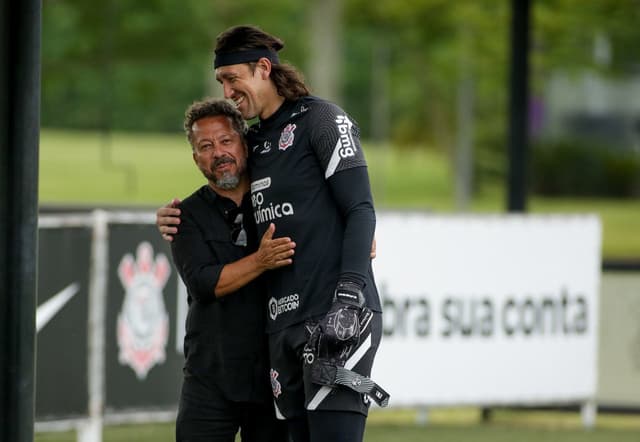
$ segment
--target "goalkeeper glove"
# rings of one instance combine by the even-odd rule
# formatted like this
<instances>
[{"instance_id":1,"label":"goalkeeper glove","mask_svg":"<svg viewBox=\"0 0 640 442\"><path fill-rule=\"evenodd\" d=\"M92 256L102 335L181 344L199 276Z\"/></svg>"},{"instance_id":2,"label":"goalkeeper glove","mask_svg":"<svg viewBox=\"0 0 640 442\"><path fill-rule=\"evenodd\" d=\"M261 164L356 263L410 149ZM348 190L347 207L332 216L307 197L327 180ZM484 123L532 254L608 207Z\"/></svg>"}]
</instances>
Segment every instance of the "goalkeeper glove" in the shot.
<instances>
[{"instance_id":1,"label":"goalkeeper glove","mask_svg":"<svg viewBox=\"0 0 640 442\"><path fill-rule=\"evenodd\" d=\"M340 281L337 286L334 296L333 303L329 311L319 324L325 338L329 341L335 344L340 343L346 345L356 342L360 335L360 316L364 308L364 297L361 290L361 286L351 281Z\"/></svg>"}]
</instances>

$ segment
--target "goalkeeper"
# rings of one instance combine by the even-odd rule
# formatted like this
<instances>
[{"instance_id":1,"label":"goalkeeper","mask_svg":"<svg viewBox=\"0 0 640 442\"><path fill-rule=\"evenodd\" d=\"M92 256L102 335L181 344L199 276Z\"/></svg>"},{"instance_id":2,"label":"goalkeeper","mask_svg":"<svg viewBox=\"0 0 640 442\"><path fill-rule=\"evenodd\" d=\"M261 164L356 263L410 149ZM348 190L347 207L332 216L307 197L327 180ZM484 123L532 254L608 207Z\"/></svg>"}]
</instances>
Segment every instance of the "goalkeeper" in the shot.
<instances>
[{"instance_id":1,"label":"goalkeeper","mask_svg":"<svg viewBox=\"0 0 640 442\"><path fill-rule=\"evenodd\" d=\"M269 342L271 384L278 417L286 420L291 439L295 442L314 440L362 441L370 398L385 406L388 396L369 377L382 332L381 304L375 284L369 255L375 228L375 215L366 164L360 143L358 126L341 108L330 102L311 96L300 75L293 66L280 63L277 52L285 46L280 39L252 26L236 26L217 37L214 65L217 80L221 83L226 98L233 100L246 120L259 119L247 135L254 221L260 235L274 222L278 233L296 240L296 258L292 265L271 271L266 275L267 293L267 330ZM158 210L158 223L162 234L174 234L162 223L177 224L165 218L172 215L170 207Z\"/></svg>"}]
</instances>

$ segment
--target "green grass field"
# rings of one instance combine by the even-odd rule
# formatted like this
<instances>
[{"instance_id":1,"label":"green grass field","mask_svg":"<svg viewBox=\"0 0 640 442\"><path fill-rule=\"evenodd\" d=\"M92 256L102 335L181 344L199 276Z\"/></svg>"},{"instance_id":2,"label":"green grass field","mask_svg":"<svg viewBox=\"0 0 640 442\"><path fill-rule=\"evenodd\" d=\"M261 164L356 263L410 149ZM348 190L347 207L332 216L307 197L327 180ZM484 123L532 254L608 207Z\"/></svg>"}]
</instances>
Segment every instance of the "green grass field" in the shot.
<instances>
[{"instance_id":1,"label":"green grass field","mask_svg":"<svg viewBox=\"0 0 640 442\"><path fill-rule=\"evenodd\" d=\"M103 135L93 132L73 132L44 130L41 135L39 192L41 204L76 204L97 206L118 205L134 205L155 208L164 204L174 196L185 197L203 183L203 179L191 160L190 147L182 135L136 134L119 134ZM431 149L397 151L381 146L365 146L377 209L406 209L432 211L446 213L455 211L453 182L447 155ZM594 213L600 216L603 226L603 257L608 258L640 258L640 200L584 199L553 199L534 197L529 200L529 212L534 213ZM483 186L470 204L469 213L505 212L505 188L500 182Z\"/></svg>"},{"instance_id":2,"label":"green grass field","mask_svg":"<svg viewBox=\"0 0 640 442\"><path fill-rule=\"evenodd\" d=\"M481 422L479 409L465 408L463 409L439 409L431 410L428 416L429 421L426 425L417 423L417 411L412 409L372 410L367 427L365 437L365 442L421 442L425 441L444 442L636 442L640 440L640 416L599 414L596 428L589 430L583 429L578 412L523 411L519 410L494 410L489 422ZM104 431L104 442L174 442L174 427L172 423L159 424L129 425L106 427ZM37 433L35 442L75 442L75 432L62 433Z\"/></svg>"}]
</instances>

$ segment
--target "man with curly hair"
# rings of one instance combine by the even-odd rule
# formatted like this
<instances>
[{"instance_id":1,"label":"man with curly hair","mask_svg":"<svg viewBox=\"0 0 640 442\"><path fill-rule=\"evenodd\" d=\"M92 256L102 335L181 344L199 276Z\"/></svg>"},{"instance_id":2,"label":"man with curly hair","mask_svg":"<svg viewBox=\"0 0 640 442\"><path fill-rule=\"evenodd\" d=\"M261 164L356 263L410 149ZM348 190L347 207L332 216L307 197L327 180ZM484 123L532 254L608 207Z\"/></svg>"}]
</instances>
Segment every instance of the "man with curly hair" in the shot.
<instances>
[{"instance_id":1,"label":"man with curly hair","mask_svg":"<svg viewBox=\"0 0 640 442\"><path fill-rule=\"evenodd\" d=\"M179 204L181 212L180 233L171 244L174 263L187 288L189 309L186 323L184 376L176 425L176 441L181 442L233 442L239 429L243 442L285 442L286 429L276 419L268 388L268 356L264 333L265 321L260 297L265 293L257 277L267 270L290 265L295 245L288 237L273 239L274 225L267 226L258 247L254 224L244 221L252 217L247 170L246 124L236 109L227 100L208 100L193 103L186 111L184 126L195 163L208 182Z\"/></svg>"}]
</instances>

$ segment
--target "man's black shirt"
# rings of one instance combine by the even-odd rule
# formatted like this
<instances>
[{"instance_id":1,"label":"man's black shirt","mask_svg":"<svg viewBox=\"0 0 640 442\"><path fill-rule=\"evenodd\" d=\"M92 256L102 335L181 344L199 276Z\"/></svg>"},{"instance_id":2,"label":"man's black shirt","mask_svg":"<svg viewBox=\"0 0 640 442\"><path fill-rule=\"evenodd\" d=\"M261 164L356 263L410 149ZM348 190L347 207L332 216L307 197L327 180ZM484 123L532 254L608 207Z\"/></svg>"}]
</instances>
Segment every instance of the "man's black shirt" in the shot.
<instances>
[{"instance_id":1,"label":"man's black shirt","mask_svg":"<svg viewBox=\"0 0 640 442\"><path fill-rule=\"evenodd\" d=\"M179 231L171 245L174 262L187 288L189 308L186 324L186 333L184 347L186 361L185 368L186 375L195 375L214 383L233 401L268 401L271 395L268 389L268 369L266 348L264 308L264 292L259 279L232 293L216 299L214 292L223 267L242 258L256 247L255 227L251 221L252 214L250 201L247 194L240 208L231 200L217 194L206 184L180 203L181 219ZM246 247L234 245L240 227L247 231L249 243ZM244 219L241 227L236 221L238 213L242 213Z\"/></svg>"}]
</instances>

